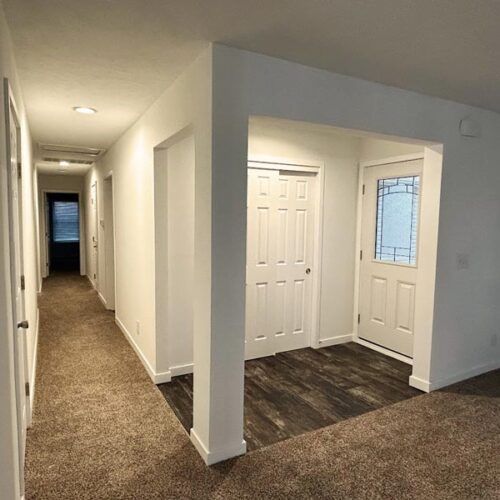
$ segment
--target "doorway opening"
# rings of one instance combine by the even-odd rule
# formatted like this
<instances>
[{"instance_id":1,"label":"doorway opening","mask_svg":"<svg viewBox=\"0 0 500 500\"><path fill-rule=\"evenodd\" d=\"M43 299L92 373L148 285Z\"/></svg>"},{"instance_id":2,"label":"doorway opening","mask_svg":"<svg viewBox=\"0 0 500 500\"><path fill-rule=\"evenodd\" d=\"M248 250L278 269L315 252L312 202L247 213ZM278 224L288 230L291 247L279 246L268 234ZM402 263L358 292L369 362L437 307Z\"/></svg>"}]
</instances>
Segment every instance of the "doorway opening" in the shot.
<instances>
[{"instance_id":1,"label":"doorway opening","mask_svg":"<svg viewBox=\"0 0 500 500\"><path fill-rule=\"evenodd\" d=\"M100 290L99 295L105 306L109 310L115 310L115 241L113 187L113 175L112 172L103 180L103 217L100 223L102 233L102 241L104 242L103 261L103 277L99 279L100 285Z\"/></svg>"},{"instance_id":2,"label":"doorway opening","mask_svg":"<svg viewBox=\"0 0 500 500\"><path fill-rule=\"evenodd\" d=\"M80 268L80 222L79 195L76 193L61 193L47 193L46 198L48 222L47 233L47 250L49 269L49 273L60 272L79 272Z\"/></svg>"},{"instance_id":3,"label":"doorway opening","mask_svg":"<svg viewBox=\"0 0 500 500\"><path fill-rule=\"evenodd\" d=\"M251 117L249 122L248 159L244 435L249 451L416 396L426 389L419 381L424 375L430 359L442 154L440 145L335 128L328 126L263 117ZM183 374L159 387L188 433L192 425L192 374ZM385 340L371 337L372 324L387 329Z\"/></svg>"}]
</instances>

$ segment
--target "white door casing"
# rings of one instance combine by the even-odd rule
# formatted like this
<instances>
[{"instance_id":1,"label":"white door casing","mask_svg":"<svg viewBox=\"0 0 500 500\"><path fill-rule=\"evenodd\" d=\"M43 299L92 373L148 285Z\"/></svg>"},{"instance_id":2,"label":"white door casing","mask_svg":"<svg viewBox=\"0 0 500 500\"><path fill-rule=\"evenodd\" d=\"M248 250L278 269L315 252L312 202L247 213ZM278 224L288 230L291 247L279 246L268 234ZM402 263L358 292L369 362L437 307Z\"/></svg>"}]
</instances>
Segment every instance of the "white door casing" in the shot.
<instances>
[{"instance_id":1,"label":"white door casing","mask_svg":"<svg viewBox=\"0 0 500 500\"><path fill-rule=\"evenodd\" d=\"M359 314L358 337L410 358L413 356L415 305L415 296L417 292L418 248L418 236L420 225L420 214L423 159L417 159L364 168L364 188L361 230L361 252L359 295ZM399 241L408 242L395 245Z\"/></svg>"},{"instance_id":2,"label":"white door casing","mask_svg":"<svg viewBox=\"0 0 500 500\"><path fill-rule=\"evenodd\" d=\"M93 272L92 280L95 288L98 289L98 215L97 180L91 184L91 195L92 215L93 219L92 224L92 232L93 230L92 239L92 274Z\"/></svg>"},{"instance_id":3,"label":"white door casing","mask_svg":"<svg viewBox=\"0 0 500 500\"><path fill-rule=\"evenodd\" d=\"M279 352L308 347L311 343L312 317L312 269L314 254L315 197L316 177L315 173L295 172L286 170L249 168L248 173L247 259L246 328L246 359L268 356Z\"/></svg>"},{"instance_id":4,"label":"white door casing","mask_svg":"<svg viewBox=\"0 0 500 500\"><path fill-rule=\"evenodd\" d=\"M22 241L22 191L19 122L7 79L4 81L5 109L8 114L7 121L8 125L7 134L7 174L9 197L8 202L10 246L11 289L14 344L14 362L16 386L17 419L19 442L19 460L21 487L21 491L25 490L23 477L26 436L26 431L30 410L29 391L26 390L28 381L26 330L29 326L25 322L25 310Z\"/></svg>"}]
</instances>

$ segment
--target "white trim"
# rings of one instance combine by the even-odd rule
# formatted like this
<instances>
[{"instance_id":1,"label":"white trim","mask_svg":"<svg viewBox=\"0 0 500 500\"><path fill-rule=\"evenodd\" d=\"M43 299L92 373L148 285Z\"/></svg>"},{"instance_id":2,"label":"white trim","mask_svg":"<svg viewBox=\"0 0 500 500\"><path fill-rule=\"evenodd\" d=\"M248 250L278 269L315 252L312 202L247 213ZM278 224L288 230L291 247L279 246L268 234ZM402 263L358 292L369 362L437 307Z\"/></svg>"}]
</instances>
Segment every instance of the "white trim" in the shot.
<instances>
[{"instance_id":1,"label":"white trim","mask_svg":"<svg viewBox=\"0 0 500 500\"><path fill-rule=\"evenodd\" d=\"M198 436L192 427L190 430L190 439L196 449L203 459L206 465L211 465L246 453L246 441L244 440L240 443L236 444L235 446L227 447L221 450L211 451L208 450Z\"/></svg>"},{"instance_id":2,"label":"white trim","mask_svg":"<svg viewBox=\"0 0 500 500\"><path fill-rule=\"evenodd\" d=\"M393 358L403 362L410 365L413 365L413 359L396 352L390 350L383 347L360 338L356 336L353 341L361 345Z\"/></svg>"},{"instance_id":3,"label":"white trim","mask_svg":"<svg viewBox=\"0 0 500 500\"><path fill-rule=\"evenodd\" d=\"M115 322L122 332L141 361L146 371L151 379L155 384L159 384L171 381L171 375L170 371L156 373L149 363L146 357L142 352L140 348L135 341L124 325L116 315L115 318Z\"/></svg>"},{"instance_id":4,"label":"white trim","mask_svg":"<svg viewBox=\"0 0 500 500\"><path fill-rule=\"evenodd\" d=\"M84 276L87 278L91 285L93 289L97 291L96 287L91 277L87 274Z\"/></svg>"},{"instance_id":5,"label":"white trim","mask_svg":"<svg viewBox=\"0 0 500 500\"><path fill-rule=\"evenodd\" d=\"M291 168L293 166L298 167L299 171L318 171L323 165L322 160L293 159L289 158L264 155L253 155L248 158L248 165L260 169L276 169L275 164L284 165Z\"/></svg>"},{"instance_id":6,"label":"white trim","mask_svg":"<svg viewBox=\"0 0 500 500\"><path fill-rule=\"evenodd\" d=\"M323 339L319 339L318 346L315 348L320 348L341 344L351 342L353 341L353 334L348 334L346 335L342 335Z\"/></svg>"},{"instance_id":7,"label":"white trim","mask_svg":"<svg viewBox=\"0 0 500 500\"><path fill-rule=\"evenodd\" d=\"M480 365L468 370L456 373L454 375L433 381L424 381L429 387L429 391L433 391L456 383L488 372L493 370L500 369L500 360L496 360L486 364ZM417 387L412 382L418 383L421 380L412 376L410 379L410 385Z\"/></svg>"},{"instance_id":8,"label":"white trim","mask_svg":"<svg viewBox=\"0 0 500 500\"><path fill-rule=\"evenodd\" d=\"M107 310L107 305L106 300L102 294L101 292L96 290L99 298L102 303Z\"/></svg>"},{"instance_id":9,"label":"white trim","mask_svg":"<svg viewBox=\"0 0 500 500\"><path fill-rule=\"evenodd\" d=\"M34 339L34 347L30 378L30 406L27 418L27 426L31 427L32 423L34 402L35 390L36 375L37 363L38 345L39 333L39 324L40 312L37 306L36 321Z\"/></svg>"},{"instance_id":10,"label":"white trim","mask_svg":"<svg viewBox=\"0 0 500 500\"><path fill-rule=\"evenodd\" d=\"M171 377L183 375L191 373L193 373L193 369L194 365L193 363L187 363L187 364L172 366L169 371L170 371Z\"/></svg>"},{"instance_id":11,"label":"white trim","mask_svg":"<svg viewBox=\"0 0 500 500\"><path fill-rule=\"evenodd\" d=\"M353 317L353 340L356 341L358 337L358 326L359 304L360 275L361 265L360 255L361 249L362 223L363 196L364 174L364 168L360 162L358 173L358 191L356 223L355 250L355 260L354 283Z\"/></svg>"},{"instance_id":12,"label":"white trim","mask_svg":"<svg viewBox=\"0 0 500 500\"><path fill-rule=\"evenodd\" d=\"M47 193L63 193L78 194L79 214L79 259L80 275L82 276L86 275L86 269L85 254L86 250L85 245L85 215L83 199L83 190L49 189L42 189L42 214L39 214L42 229L41 233L44 242L43 249L43 256L45 261L42 265L42 280L50 275L48 257L48 229L46 226Z\"/></svg>"},{"instance_id":13,"label":"white trim","mask_svg":"<svg viewBox=\"0 0 500 500\"><path fill-rule=\"evenodd\" d=\"M267 156L256 155L248 159L247 164L247 168L253 168L277 170L284 170L296 172L306 172L316 174L318 187L318 196L316 196L314 230L314 253L312 267L311 321L311 332L309 340L309 345L314 348L320 348L320 319L321 297L322 258L323 250L323 211L324 205L323 201L324 193L324 162L319 160L298 160Z\"/></svg>"},{"instance_id":14,"label":"white trim","mask_svg":"<svg viewBox=\"0 0 500 500\"><path fill-rule=\"evenodd\" d=\"M412 374L409 378L409 385L422 391L428 393L431 391L431 384L428 380L424 380L413 375Z\"/></svg>"},{"instance_id":15,"label":"white trim","mask_svg":"<svg viewBox=\"0 0 500 500\"><path fill-rule=\"evenodd\" d=\"M424 152L419 153L415 153L397 156L380 159L376 160L364 161L360 162L360 167L364 168L368 167L386 165L390 164L416 160L424 159ZM426 146L422 145L422 149Z\"/></svg>"}]
</instances>

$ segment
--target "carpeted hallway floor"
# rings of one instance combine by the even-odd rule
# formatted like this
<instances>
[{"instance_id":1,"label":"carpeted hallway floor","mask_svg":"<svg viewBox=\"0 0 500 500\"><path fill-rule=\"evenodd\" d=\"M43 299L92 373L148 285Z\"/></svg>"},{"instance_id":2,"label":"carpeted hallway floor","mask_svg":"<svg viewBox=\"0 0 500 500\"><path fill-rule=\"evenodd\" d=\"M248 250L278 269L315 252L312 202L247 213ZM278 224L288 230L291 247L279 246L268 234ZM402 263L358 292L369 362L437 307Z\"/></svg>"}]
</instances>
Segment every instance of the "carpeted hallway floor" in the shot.
<instances>
[{"instance_id":1,"label":"carpeted hallway floor","mask_svg":"<svg viewBox=\"0 0 500 500\"><path fill-rule=\"evenodd\" d=\"M40 303L41 313L34 423L28 434L26 473L26 499L66 499L257 498L406 498L441 499L500 498L500 370L432 394L420 396L254 452L211 468L206 467L190 443L188 436L158 390L151 382L133 351L114 323L113 315L105 310L85 279L73 274L46 279Z\"/></svg>"}]
</instances>

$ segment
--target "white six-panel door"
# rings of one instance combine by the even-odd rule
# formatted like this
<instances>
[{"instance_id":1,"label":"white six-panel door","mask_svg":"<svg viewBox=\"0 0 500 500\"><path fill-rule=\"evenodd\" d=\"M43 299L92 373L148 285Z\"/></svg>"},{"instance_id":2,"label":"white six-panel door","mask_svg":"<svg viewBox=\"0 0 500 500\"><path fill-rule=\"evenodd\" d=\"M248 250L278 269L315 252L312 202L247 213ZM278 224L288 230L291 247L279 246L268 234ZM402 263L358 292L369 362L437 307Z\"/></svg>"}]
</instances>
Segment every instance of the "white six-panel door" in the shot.
<instances>
[{"instance_id":1,"label":"white six-panel door","mask_svg":"<svg viewBox=\"0 0 500 500\"><path fill-rule=\"evenodd\" d=\"M363 339L409 357L413 356L415 301L417 286L418 257L417 253L421 195L420 191L423 161L419 159L365 168L362 220L359 307L359 319L358 336Z\"/></svg>"},{"instance_id":2,"label":"white six-panel door","mask_svg":"<svg viewBox=\"0 0 500 500\"><path fill-rule=\"evenodd\" d=\"M268 356L279 352L302 348L310 345L312 310L312 270L314 242L315 174L296 172L249 168L248 173L247 259L246 326L246 359Z\"/></svg>"}]
</instances>

